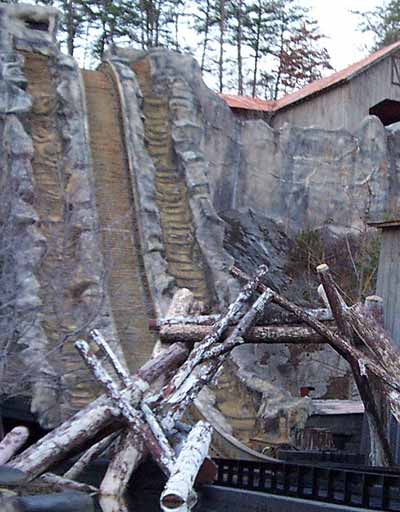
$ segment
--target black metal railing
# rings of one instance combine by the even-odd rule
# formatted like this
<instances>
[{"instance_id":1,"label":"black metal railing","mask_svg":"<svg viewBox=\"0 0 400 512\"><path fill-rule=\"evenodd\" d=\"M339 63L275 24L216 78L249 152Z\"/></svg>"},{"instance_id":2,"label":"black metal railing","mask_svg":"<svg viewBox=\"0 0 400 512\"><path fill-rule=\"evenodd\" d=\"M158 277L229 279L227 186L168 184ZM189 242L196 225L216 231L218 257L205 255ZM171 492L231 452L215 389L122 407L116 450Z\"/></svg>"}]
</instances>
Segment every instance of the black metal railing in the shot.
<instances>
[{"instance_id":1,"label":"black metal railing","mask_svg":"<svg viewBox=\"0 0 400 512\"><path fill-rule=\"evenodd\" d=\"M216 485L300 498L333 503L343 505L389 511L400 511L400 472L391 470L386 473L381 469L367 468L362 470L335 468L311 465L282 462L264 462L242 461L226 459L215 459L218 469Z\"/></svg>"}]
</instances>

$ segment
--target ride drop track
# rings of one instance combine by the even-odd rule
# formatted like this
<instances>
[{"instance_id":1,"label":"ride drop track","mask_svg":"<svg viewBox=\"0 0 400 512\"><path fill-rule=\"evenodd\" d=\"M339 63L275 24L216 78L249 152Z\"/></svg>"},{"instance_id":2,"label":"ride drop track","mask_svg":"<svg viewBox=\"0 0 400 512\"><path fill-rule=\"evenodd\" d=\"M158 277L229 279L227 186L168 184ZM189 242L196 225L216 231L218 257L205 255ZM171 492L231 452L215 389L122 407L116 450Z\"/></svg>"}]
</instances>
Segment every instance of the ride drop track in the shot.
<instances>
[{"instance_id":1,"label":"ride drop track","mask_svg":"<svg viewBox=\"0 0 400 512\"><path fill-rule=\"evenodd\" d=\"M148 328L148 313L152 307L146 285L146 281L141 254L141 246L138 233L136 210L128 165L122 125L120 101L110 67L105 65L98 71L82 71L86 95L90 142L94 172L96 202L101 233L103 256L106 268L109 298L119 340L130 370L138 369L151 357L154 344L154 340Z\"/></svg>"}]
</instances>

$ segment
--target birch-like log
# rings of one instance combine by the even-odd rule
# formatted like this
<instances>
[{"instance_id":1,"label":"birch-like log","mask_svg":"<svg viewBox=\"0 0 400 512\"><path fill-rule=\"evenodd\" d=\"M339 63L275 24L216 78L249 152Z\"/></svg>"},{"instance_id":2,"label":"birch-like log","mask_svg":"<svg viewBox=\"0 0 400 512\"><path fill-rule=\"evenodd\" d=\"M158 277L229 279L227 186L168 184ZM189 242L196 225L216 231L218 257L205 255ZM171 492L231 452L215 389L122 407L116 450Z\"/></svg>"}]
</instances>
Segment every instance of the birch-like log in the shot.
<instances>
[{"instance_id":1,"label":"birch-like log","mask_svg":"<svg viewBox=\"0 0 400 512\"><path fill-rule=\"evenodd\" d=\"M3 439L0 443L0 465L7 463L26 442L29 436L29 431L27 427L23 426L19 426L12 429Z\"/></svg>"},{"instance_id":2,"label":"birch-like log","mask_svg":"<svg viewBox=\"0 0 400 512\"><path fill-rule=\"evenodd\" d=\"M126 430L121 436L120 443L108 467L105 475L101 483L100 490L102 496L113 496L117 497L122 496L126 489L132 475L144 458L147 453L142 438L130 430Z\"/></svg>"},{"instance_id":3,"label":"birch-like log","mask_svg":"<svg viewBox=\"0 0 400 512\"><path fill-rule=\"evenodd\" d=\"M107 396L103 395L80 411L70 419L49 433L10 462L10 466L25 472L32 479L44 472L47 468L63 459L74 449L78 448L99 434L112 423L117 421L115 417L119 415L119 410ZM123 392L123 396L134 406L140 403L144 386L154 381L161 375L179 366L186 358L189 350L182 344L174 344L165 352L149 361L132 377L133 381L139 383L138 387L132 386Z\"/></svg>"},{"instance_id":4,"label":"birch-like log","mask_svg":"<svg viewBox=\"0 0 400 512\"><path fill-rule=\"evenodd\" d=\"M122 415L127 421L133 433L143 438L145 444L154 459L163 471L167 474L171 471L174 455L172 450L167 441L162 443L153 433L151 429L143 420L139 411L132 406L125 398L103 365L94 355L90 350L88 343L83 340L78 340L75 345L85 362L96 378L103 386L107 393Z\"/></svg>"},{"instance_id":5,"label":"birch-like log","mask_svg":"<svg viewBox=\"0 0 400 512\"><path fill-rule=\"evenodd\" d=\"M101 455L114 441L120 434L120 430L109 435L95 444L90 447L71 467L68 471L64 473L63 477L67 479L74 480L88 467L90 463Z\"/></svg>"},{"instance_id":6,"label":"birch-like log","mask_svg":"<svg viewBox=\"0 0 400 512\"><path fill-rule=\"evenodd\" d=\"M173 468L160 499L161 509L167 511L192 508L194 504L192 500L194 495L193 492L193 485L197 475L208 453L212 435L212 430L211 425L203 421L199 421L193 428L189 434L187 440L176 461Z\"/></svg>"},{"instance_id":7,"label":"birch-like log","mask_svg":"<svg viewBox=\"0 0 400 512\"><path fill-rule=\"evenodd\" d=\"M170 384L166 386L162 393L164 397L169 396L177 390L200 362L202 358L203 353L215 343L219 341L227 330L231 322L239 316L242 312L244 307L251 298L261 281L268 271L267 267L263 265L259 267L254 278L249 281L243 288L234 302L230 304L228 310L213 327L212 333L203 340L198 346L193 349L188 358L175 375Z\"/></svg>"}]
</instances>

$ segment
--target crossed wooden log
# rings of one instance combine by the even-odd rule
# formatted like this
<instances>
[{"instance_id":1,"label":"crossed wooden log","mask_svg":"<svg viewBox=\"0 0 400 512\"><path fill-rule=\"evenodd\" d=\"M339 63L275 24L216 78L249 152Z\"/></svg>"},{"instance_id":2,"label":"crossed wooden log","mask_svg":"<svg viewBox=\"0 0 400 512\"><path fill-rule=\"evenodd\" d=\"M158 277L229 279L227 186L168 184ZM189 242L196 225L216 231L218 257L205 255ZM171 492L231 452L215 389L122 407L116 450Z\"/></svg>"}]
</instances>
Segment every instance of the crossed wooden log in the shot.
<instances>
[{"instance_id":1,"label":"crossed wooden log","mask_svg":"<svg viewBox=\"0 0 400 512\"><path fill-rule=\"evenodd\" d=\"M113 444L114 454L100 488L101 495L121 495L125 490L131 475L149 453L169 479L161 496L161 507L165 510L190 508L197 499L193 487L196 477L212 480L213 464L206 458L211 441L212 429L208 422L200 421L194 426L179 450L171 441L181 429L183 416L202 388L213 380L232 349L246 342L301 342L327 342L349 362L368 417L372 442L372 463L388 466L392 459L385 429L385 415L388 410L400 420L400 385L398 381L400 359L390 339L381 326L382 313L379 300L370 300L349 308L341 296L326 265L317 267L328 308L317 310L305 310L288 301L276 292L261 283L268 270L262 265L251 279L235 267L231 272L246 283L235 300L222 316L190 316L193 298L190 292L181 290L173 299L167 319L153 323L153 328L159 329L161 341L171 341L165 334L170 328L179 330L182 342L162 346L162 351L133 375L129 375L100 333L96 330L90 333L91 343L79 339L75 345L87 365L104 388L105 394L9 462L10 466L24 471L30 479L38 478L76 488L83 484L75 481L91 461ZM67 457L73 449L86 447L86 452L61 478L45 471ZM269 303L277 304L286 311L286 324L277 324L273 318L268 326L255 325ZM198 327L207 329L200 341L189 353L187 345L198 340ZM105 365L93 350L93 344L104 357ZM260 295L254 301L255 291Z\"/></svg>"}]
</instances>

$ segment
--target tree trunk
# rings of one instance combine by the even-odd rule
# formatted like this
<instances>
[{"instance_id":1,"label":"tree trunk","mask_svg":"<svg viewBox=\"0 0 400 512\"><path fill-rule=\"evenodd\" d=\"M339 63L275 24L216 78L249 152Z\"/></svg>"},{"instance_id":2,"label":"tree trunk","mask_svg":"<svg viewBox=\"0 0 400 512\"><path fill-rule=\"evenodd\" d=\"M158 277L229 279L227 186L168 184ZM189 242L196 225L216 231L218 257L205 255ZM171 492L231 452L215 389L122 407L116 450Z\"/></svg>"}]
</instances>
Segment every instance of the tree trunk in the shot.
<instances>
[{"instance_id":1,"label":"tree trunk","mask_svg":"<svg viewBox=\"0 0 400 512\"><path fill-rule=\"evenodd\" d=\"M311 327L295 325L287 324L289 325L255 326L243 337L246 343L270 344L274 343L303 344L316 344L327 343L327 340L314 331ZM212 326L202 325L179 324L161 328L160 338L163 343L171 343L176 341L193 344L201 341L212 333ZM334 329L334 325L330 322L329 327ZM232 331L232 326L228 331L229 336Z\"/></svg>"},{"instance_id":2,"label":"tree trunk","mask_svg":"<svg viewBox=\"0 0 400 512\"><path fill-rule=\"evenodd\" d=\"M225 26L225 0L220 0L220 14L219 12L220 20L220 26L219 49L218 71L219 81L219 92L222 93L223 91L223 85L224 63L224 48Z\"/></svg>"},{"instance_id":3,"label":"tree trunk","mask_svg":"<svg viewBox=\"0 0 400 512\"><path fill-rule=\"evenodd\" d=\"M201 71L203 74L205 67L205 61L207 50L209 39L208 40L209 31L210 9L210 0L207 0L206 5L205 19L204 32L204 36L202 48L201 65Z\"/></svg>"},{"instance_id":4,"label":"tree trunk","mask_svg":"<svg viewBox=\"0 0 400 512\"><path fill-rule=\"evenodd\" d=\"M258 14L256 34L256 38L254 52L254 61L253 76L252 93L252 97L256 96L257 81L258 75L258 70L259 52L260 44L261 28L262 12L260 3L259 1Z\"/></svg>"},{"instance_id":5,"label":"tree trunk","mask_svg":"<svg viewBox=\"0 0 400 512\"><path fill-rule=\"evenodd\" d=\"M243 0L238 0L238 5L236 9L237 15L237 59L238 81L238 94L243 96L243 72L242 49L242 22L243 4Z\"/></svg>"}]
</instances>

